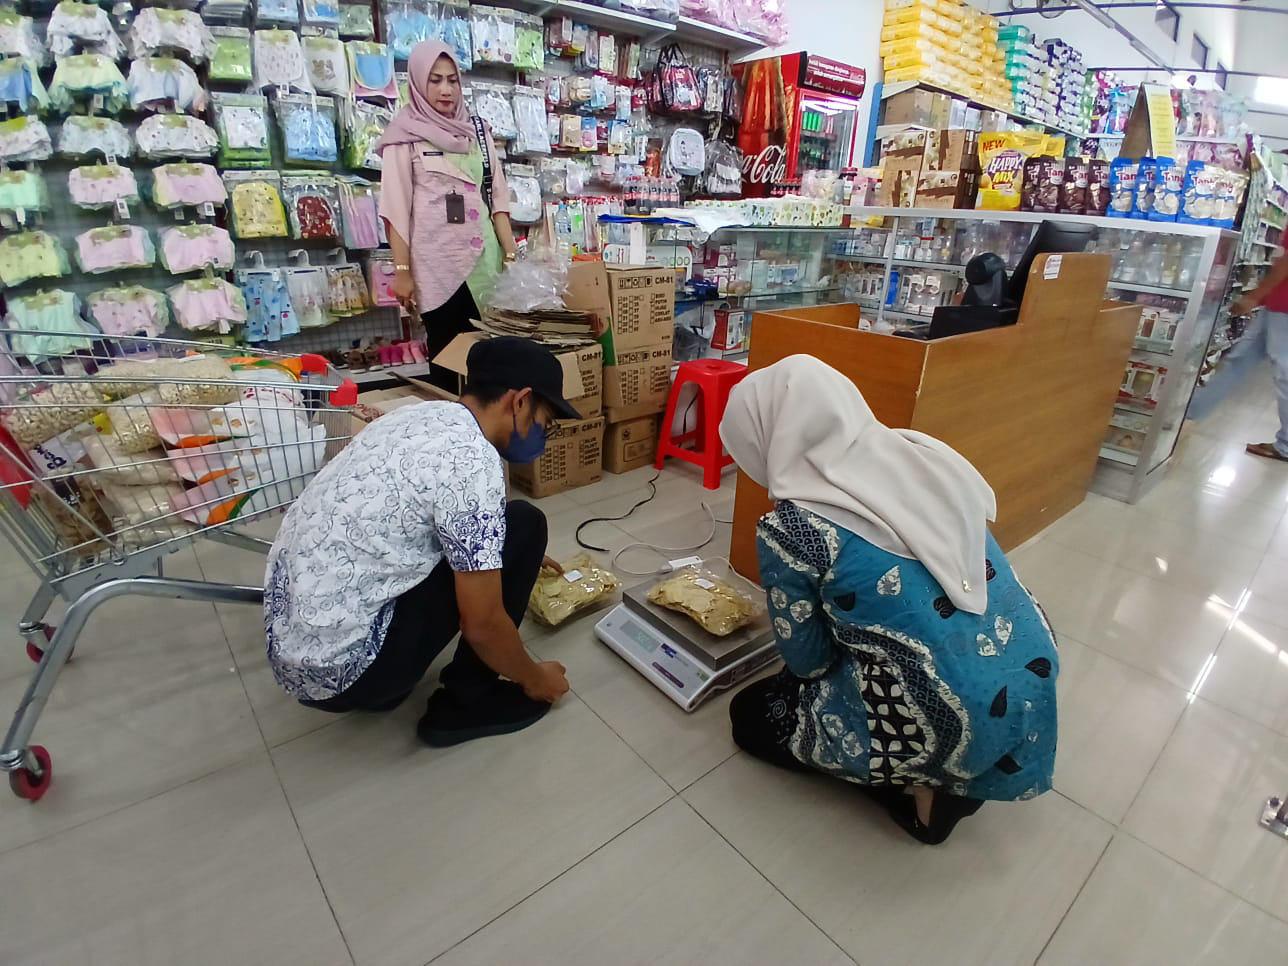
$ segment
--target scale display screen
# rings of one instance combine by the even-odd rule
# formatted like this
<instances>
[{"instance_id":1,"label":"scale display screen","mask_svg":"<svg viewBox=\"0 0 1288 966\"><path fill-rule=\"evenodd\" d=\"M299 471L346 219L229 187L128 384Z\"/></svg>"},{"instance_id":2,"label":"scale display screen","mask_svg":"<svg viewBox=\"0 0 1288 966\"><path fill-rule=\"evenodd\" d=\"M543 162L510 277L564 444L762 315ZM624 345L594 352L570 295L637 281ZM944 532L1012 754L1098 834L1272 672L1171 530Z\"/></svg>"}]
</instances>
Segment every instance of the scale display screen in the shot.
<instances>
[{"instance_id":1,"label":"scale display screen","mask_svg":"<svg viewBox=\"0 0 1288 966\"><path fill-rule=\"evenodd\" d=\"M621 626L622 630L632 641L640 646L647 654L656 651L659 646L659 641L636 622L626 619Z\"/></svg>"}]
</instances>

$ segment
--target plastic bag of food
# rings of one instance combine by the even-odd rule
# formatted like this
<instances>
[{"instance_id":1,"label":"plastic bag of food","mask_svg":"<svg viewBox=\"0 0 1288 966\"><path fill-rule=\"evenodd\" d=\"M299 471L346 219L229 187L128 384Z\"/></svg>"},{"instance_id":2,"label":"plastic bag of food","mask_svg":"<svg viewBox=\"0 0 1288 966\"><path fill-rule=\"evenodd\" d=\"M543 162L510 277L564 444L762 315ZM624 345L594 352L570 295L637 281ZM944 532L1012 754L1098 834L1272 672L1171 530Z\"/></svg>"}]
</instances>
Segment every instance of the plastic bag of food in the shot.
<instances>
[{"instance_id":1,"label":"plastic bag of food","mask_svg":"<svg viewBox=\"0 0 1288 966\"><path fill-rule=\"evenodd\" d=\"M565 309L563 294L566 287L568 266L566 262L535 258L527 258L516 262L500 276L494 288L488 307L494 310L526 313L543 310L556 311Z\"/></svg>"},{"instance_id":2,"label":"plastic bag of food","mask_svg":"<svg viewBox=\"0 0 1288 966\"><path fill-rule=\"evenodd\" d=\"M1031 157L1044 154L1063 156L1063 139L1054 139L1041 132L1032 131L983 132L977 141L981 170L976 207L981 209L1000 210L1018 210L1020 206L1025 162Z\"/></svg>"},{"instance_id":3,"label":"plastic bag of food","mask_svg":"<svg viewBox=\"0 0 1288 966\"><path fill-rule=\"evenodd\" d=\"M621 583L613 573L596 565L588 555L580 554L562 564L564 570L562 574L548 568L543 568L533 589L528 607L532 617L545 626L554 627L606 598L620 589Z\"/></svg>"},{"instance_id":4,"label":"plastic bag of food","mask_svg":"<svg viewBox=\"0 0 1288 966\"><path fill-rule=\"evenodd\" d=\"M708 632L717 636L725 636L752 622L763 609L763 605L753 600L704 568L693 566L681 569L648 592L648 600L664 608L686 614Z\"/></svg>"}]
</instances>

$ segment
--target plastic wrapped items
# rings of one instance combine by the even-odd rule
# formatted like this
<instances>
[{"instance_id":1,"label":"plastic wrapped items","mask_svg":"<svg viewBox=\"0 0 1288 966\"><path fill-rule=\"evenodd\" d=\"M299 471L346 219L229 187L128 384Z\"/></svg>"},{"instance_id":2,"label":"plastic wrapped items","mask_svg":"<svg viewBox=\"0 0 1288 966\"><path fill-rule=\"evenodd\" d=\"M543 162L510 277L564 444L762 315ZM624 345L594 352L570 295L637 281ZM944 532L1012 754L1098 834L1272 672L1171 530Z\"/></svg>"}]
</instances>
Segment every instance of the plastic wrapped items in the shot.
<instances>
[{"instance_id":1,"label":"plastic wrapped items","mask_svg":"<svg viewBox=\"0 0 1288 966\"><path fill-rule=\"evenodd\" d=\"M245 299L240 289L221 278L202 278L185 281L171 288L168 293L174 307L175 321L183 328L195 331L214 330L222 334L229 334L231 326L245 324L247 317Z\"/></svg>"},{"instance_id":2,"label":"plastic wrapped items","mask_svg":"<svg viewBox=\"0 0 1288 966\"><path fill-rule=\"evenodd\" d=\"M514 109L510 100L510 88L504 85L484 83L475 83L473 87L473 111L487 123L494 137L504 139L511 139L519 136Z\"/></svg>"},{"instance_id":3,"label":"plastic wrapped items","mask_svg":"<svg viewBox=\"0 0 1288 966\"><path fill-rule=\"evenodd\" d=\"M21 296L9 295L4 325L12 331L8 333L9 347L14 354L24 356L32 363L38 364L46 360L92 348L92 339L71 333L92 333L92 329L81 319L79 297L62 289Z\"/></svg>"},{"instance_id":4,"label":"plastic wrapped items","mask_svg":"<svg viewBox=\"0 0 1288 966\"><path fill-rule=\"evenodd\" d=\"M253 45L254 53L254 86L260 89L273 88L283 91L293 90L312 93L313 88L310 80L299 35L292 30L264 29L254 31Z\"/></svg>"},{"instance_id":5,"label":"plastic wrapped items","mask_svg":"<svg viewBox=\"0 0 1288 966\"><path fill-rule=\"evenodd\" d=\"M551 149L547 128L544 96L536 88L517 86L513 92L513 110L516 134L513 148L518 153L528 153L549 154Z\"/></svg>"},{"instance_id":6,"label":"plastic wrapped items","mask_svg":"<svg viewBox=\"0 0 1288 966\"><path fill-rule=\"evenodd\" d=\"M393 266L392 254L388 252L376 252L369 257L367 269L368 285L373 305L381 307L397 306L399 302L392 288L396 272Z\"/></svg>"},{"instance_id":7,"label":"plastic wrapped items","mask_svg":"<svg viewBox=\"0 0 1288 966\"><path fill-rule=\"evenodd\" d=\"M424 0L388 0L383 5L383 24L386 42L396 60L404 61L408 59L413 48L420 42L437 37L436 25L430 16L430 5Z\"/></svg>"},{"instance_id":8,"label":"plastic wrapped items","mask_svg":"<svg viewBox=\"0 0 1288 966\"><path fill-rule=\"evenodd\" d=\"M30 449L91 418L103 406L104 398L89 382L56 382L23 394L12 408L0 412L0 423L24 450Z\"/></svg>"},{"instance_id":9,"label":"plastic wrapped items","mask_svg":"<svg viewBox=\"0 0 1288 966\"><path fill-rule=\"evenodd\" d=\"M380 244L378 205L378 188L370 182L358 177L349 176L337 178L340 201L343 243L346 248L361 250L378 248Z\"/></svg>"},{"instance_id":10,"label":"plastic wrapped items","mask_svg":"<svg viewBox=\"0 0 1288 966\"><path fill-rule=\"evenodd\" d=\"M160 292L138 286L125 286L99 290L88 295L86 301L89 316L104 333L110 335L159 337L169 324L170 316L167 300Z\"/></svg>"},{"instance_id":11,"label":"plastic wrapped items","mask_svg":"<svg viewBox=\"0 0 1288 966\"><path fill-rule=\"evenodd\" d=\"M326 266L325 270L327 278L329 293L328 310L334 317L343 317L365 312L370 306L367 288L360 268L356 264L345 264Z\"/></svg>"},{"instance_id":12,"label":"plastic wrapped items","mask_svg":"<svg viewBox=\"0 0 1288 966\"><path fill-rule=\"evenodd\" d=\"M271 25L294 26L298 25L300 20L298 0L257 0L255 22L257 26L267 26Z\"/></svg>"},{"instance_id":13,"label":"plastic wrapped items","mask_svg":"<svg viewBox=\"0 0 1288 966\"><path fill-rule=\"evenodd\" d=\"M453 52L461 71L470 71L473 66L473 49L469 5L468 0L444 0L431 6L431 14L437 18L435 36L446 44Z\"/></svg>"},{"instance_id":14,"label":"plastic wrapped items","mask_svg":"<svg viewBox=\"0 0 1288 966\"><path fill-rule=\"evenodd\" d=\"M375 98L385 100L397 99L398 92L394 76L394 54L385 44L360 41L351 41L345 44L353 96L357 98Z\"/></svg>"},{"instance_id":15,"label":"plastic wrapped items","mask_svg":"<svg viewBox=\"0 0 1288 966\"><path fill-rule=\"evenodd\" d=\"M22 58L0 58L0 107L15 103L21 112L26 112L30 109L34 112L43 112L49 105L49 96L39 76L38 67L34 61Z\"/></svg>"},{"instance_id":16,"label":"plastic wrapped items","mask_svg":"<svg viewBox=\"0 0 1288 966\"><path fill-rule=\"evenodd\" d=\"M44 178L35 170L12 169L0 171L0 213L18 216L21 221L28 212L43 212L49 210L50 202L48 191Z\"/></svg>"},{"instance_id":17,"label":"plastic wrapped items","mask_svg":"<svg viewBox=\"0 0 1288 966\"><path fill-rule=\"evenodd\" d=\"M540 182L532 165L510 165L505 168L507 184L510 192L510 219L517 224L536 224L541 221L543 213Z\"/></svg>"},{"instance_id":18,"label":"plastic wrapped items","mask_svg":"<svg viewBox=\"0 0 1288 966\"><path fill-rule=\"evenodd\" d=\"M157 208L167 209L189 206L198 207L209 204L223 206L227 196L226 190L215 168L208 164L185 162L163 164L153 170L153 182L152 201Z\"/></svg>"},{"instance_id":19,"label":"plastic wrapped items","mask_svg":"<svg viewBox=\"0 0 1288 966\"><path fill-rule=\"evenodd\" d=\"M281 180L282 194L291 225L291 237L298 239L317 240L337 240L340 233L339 198L336 182L333 176L320 173L297 174L284 174Z\"/></svg>"},{"instance_id":20,"label":"plastic wrapped items","mask_svg":"<svg viewBox=\"0 0 1288 966\"><path fill-rule=\"evenodd\" d=\"M515 14L512 10L473 3L470 8L470 16L474 63L513 64L517 51Z\"/></svg>"},{"instance_id":21,"label":"plastic wrapped items","mask_svg":"<svg viewBox=\"0 0 1288 966\"><path fill-rule=\"evenodd\" d=\"M176 484L145 486L119 486L105 482L100 488L101 508L107 515L112 525L113 543L128 548L140 548L153 546L159 541L169 540L190 532L194 526L177 515L172 507L175 500L184 500L184 488Z\"/></svg>"},{"instance_id":22,"label":"plastic wrapped items","mask_svg":"<svg viewBox=\"0 0 1288 966\"><path fill-rule=\"evenodd\" d=\"M233 236L240 239L283 237L288 235L287 219L281 197L281 175L275 171L228 171L222 176L229 195L230 230Z\"/></svg>"},{"instance_id":23,"label":"plastic wrapped items","mask_svg":"<svg viewBox=\"0 0 1288 966\"><path fill-rule=\"evenodd\" d=\"M253 269L238 271L235 276L245 298L247 309L247 317L244 333L246 340L253 343L274 342L299 333L300 329L290 298L283 271L279 269Z\"/></svg>"},{"instance_id":24,"label":"plastic wrapped items","mask_svg":"<svg viewBox=\"0 0 1288 966\"><path fill-rule=\"evenodd\" d=\"M74 168L68 174L68 191L72 203L81 209L92 210L110 208L121 202L136 204L139 200L138 185L133 170L119 164L101 164Z\"/></svg>"},{"instance_id":25,"label":"plastic wrapped items","mask_svg":"<svg viewBox=\"0 0 1288 966\"><path fill-rule=\"evenodd\" d=\"M65 276L69 270L67 255L60 242L54 235L41 231L25 231L0 237L0 282L7 286L18 285L35 278Z\"/></svg>"},{"instance_id":26,"label":"plastic wrapped items","mask_svg":"<svg viewBox=\"0 0 1288 966\"><path fill-rule=\"evenodd\" d=\"M270 124L267 99L261 94L237 94L216 92L211 95L213 119L218 140L217 162L222 167L258 168L272 166L272 156L269 129Z\"/></svg>"},{"instance_id":27,"label":"plastic wrapped items","mask_svg":"<svg viewBox=\"0 0 1288 966\"><path fill-rule=\"evenodd\" d=\"M518 70L544 70L544 35L543 24L540 18L527 13L516 13L515 20L516 49L513 65ZM605 33L604 37L612 37Z\"/></svg>"},{"instance_id":28,"label":"plastic wrapped items","mask_svg":"<svg viewBox=\"0 0 1288 966\"><path fill-rule=\"evenodd\" d=\"M88 103L92 111L101 111L111 114L118 114L129 100L129 88L116 63L109 57L99 54L79 54L62 58L58 61L48 92L51 109L67 114L78 101Z\"/></svg>"},{"instance_id":29,"label":"plastic wrapped items","mask_svg":"<svg viewBox=\"0 0 1288 966\"><path fill-rule=\"evenodd\" d=\"M542 568L529 600L528 610L539 623L549 627L556 627L575 615L592 607L620 590L621 582L613 573L598 566L586 554L580 554L563 564L563 574L548 568Z\"/></svg>"},{"instance_id":30,"label":"plastic wrapped items","mask_svg":"<svg viewBox=\"0 0 1288 966\"><path fill-rule=\"evenodd\" d=\"M178 482L179 478L172 464L168 460L158 441L150 448L125 450L115 433L105 433L82 436L81 442L85 449L87 461L98 471L95 479L125 486L146 486ZM114 406L108 416L115 416L116 410ZM160 405L159 396L154 396L156 405Z\"/></svg>"},{"instance_id":31,"label":"plastic wrapped items","mask_svg":"<svg viewBox=\"0 0 1288 966\"><path fill-rule=\"evenodd\" d=\"M331 29L338 29L341 17L339 4L333 0L301 0L302 17L304 24L315 27Z\"/></svg>"},{"instance_id":32,"label":"plastic wrapped items","mask_svg":"<svg viewBox=\"0 0 1288 966\"><path fill-rule=\"evenodd\" d=\"M4 121L0 121L0 161L11 162L47 160L52 154L52 144L48 129L39 119L29 116L22 116ZM128 135L125 142L128 146Z\"/></svg>"},{"instance_id":33,"label":"plastic wrapped items","mask_svg":"<svg viewBox=\"0 0 1288 966\"><path fill-rule=\"evenodd\" d=\"M1136 187L1140 164L1137 159L1117 158L1109 166L1109 202L1106 216L1117 218L1130 218L1135 203Z\"/></svg>"},{"instance_id":34,"label":"plastic wrapped items","mask_svg":"<svg viewBox=\"0 0 1288 966\"><path fill-rule=\"evenodd\" d=\"M347 59L344 46L340 40L330 37L309 36L302 39L302 45L309 79L315 89L320 93L347 96L350 88Z\"/></svg>"},{"instance_id":35,"label":"plastic wrapped items","mask_svg":"<svg viewBox=\"0 0 1288 966\"><path fill-rule=\"evenodd\" d=\"M214 51L214 40L210 30L195 11L147 7L137 13L127 35L127 48L132 59L151 57L164 50L179 52L194 64L203 64Z\"/></svg>"},{"instance_id":36,"label":"plastic wrapped items","mask_svg":"<svg viewBox=\"0 0 1288 966\"><path fill-rule=\"evenodd\" d=\"M752 622L763 608L712 573L700 567L691 566L679 570L648 592L647 599L661 607L686 614L709 633L718 636L725 636Z\"/></svg>"},{"instance_id":37,"label":"plastic wrapped items","mask_svg":"<svg viewBox=\"0 0 1288 966\"><path fill-rule=\"evenodd\" d=\"M161 260L164 267L174 275L205 268L221 270L231 269L235 257L233 245L229 233L224 229L211 225L197 224L177 226L166 230L161 236Z\"/></svg>"},{"instance_id":38,"label":"plastic wrapped items","mask_svg":"<svg viewBox=\"0 0 1288 966\"><path fill-rule=\"evenodd\" d=\"M130 157L134 152L134 145L126 128L118 121L108 118L74 115L65 119L59 131L57 154L71 159L86 160L96 156L111 160ZM15 122L0 123L0 146L4 143L4 127ZM46 131L45 141L48 145L48 135ZM30 119L21 118L15 120L26 121Z\"/></svg>"},{"instance_id":39,"label":"plastic wrapped items","mask_svg":"<svg viewBox=\"0 0 1288 966\"><path fill-rule=\"evenodd\" d=\"M375 34L373 16L371 6L367 3L345 3L340 5L340 21L338 31L342 39L372 40Z\"/></svg>"},{"instance_id":40,"label":"plastic wrapped items","mask_svg":"<svg viewBox=\"0 0 1288 966\"><path fill-rule=\"evenodd\" d=\"M249 85L253 79L253 73L250 31L243 27L212 27L213 50L210 58L209 79L214 82L235 83Z\"/></svg>"},{"instance_id":41,"label":"plastic wrapped items","mask_svg":"<svg viewBox=\"0 0 1288 966\"><path fill-rule=\"evenodd\" d=\"M330 288L324 268L286 268L285 273L287 286L296 317L301 328L321 327L329 324L332 320L329 314L330 296Z\"/></svg>"},{"instance_id":42,"label":"plastic wrapped items","mask_svg":"<svg viewBox=\"0 0 1288 966\"><path fill-rule=\"evenodd\" d=\"M184 114L172 115L152 115L139 124L135 134L139 153L145 157L156 159L180 158L199 159L212 156L218 144L218 139L213 129L199 119Z\"/></svg>"},{"instance_id":43,"label":"plastic wrapped items","mask_svg":"<svg viewBox=\"0 0 1288 966\"><path fill-rule=\"evenodd\" d=\"M63 0L53 10L46 28L46 35L50 48L56 59L60 60L81 52L104 55L114 61L122 58L126 52L105 10L96 4Z\"/></svg>"},{"instance_id":44,"label":"plastic wrapped items","mask_svg":"<svg viewBox=\"0 0 1288 966\"><path fill-rule=\"evenodd\" d=\"M362 101L348 100L341 105L341 121L343 132L343 162L350 168L380 171L382 167L381 157L376 150L385 129L394 115L389 108Z\"/></svg>"},{"instance_id":45,"label":"plastic wrapped items","mask_svg":"<svg viewBox=\"0 0 1288 966\"><path fill-rule=\"evenodd\" d=\"M335 104L332 98L303 95L279 95L274 97L273 106L282 138L284 162L288 164L303 165L334 163L338 157Z\"/></svg>"},{"instance_id":46,"label":"plastic wrapped items","mask_svg":"<svg viewBox=\"0 0 1288 966\"><path fill-rule=\"evenodd\" d=\"M41 68L49 64L50 58L49 51L35 31L33 19L9 9L0 9L0 56L15 58L25 58Z\"/></svg>"},{"instance_id":47,"label":"plastic wrapped items","mask_svg":"<svg viewBox=\"0 0 1288 966\"><path fill-rule=\"evenodd\" d=\"M177 111L204 112L208 97L191 66L177 59L161 57L148 57L135 60L131 65L127 81L131 107L135 110L166 110L172 104Z\"/></svg>"}]
</instances>

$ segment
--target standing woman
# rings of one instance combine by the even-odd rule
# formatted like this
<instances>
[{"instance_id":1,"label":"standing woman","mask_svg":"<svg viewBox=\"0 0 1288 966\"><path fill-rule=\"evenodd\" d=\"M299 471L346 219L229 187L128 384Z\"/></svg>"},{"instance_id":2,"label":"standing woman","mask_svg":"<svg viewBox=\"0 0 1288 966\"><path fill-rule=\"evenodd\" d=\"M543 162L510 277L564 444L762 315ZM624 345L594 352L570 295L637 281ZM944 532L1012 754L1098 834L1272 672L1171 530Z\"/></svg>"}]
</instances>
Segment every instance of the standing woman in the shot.
<instances>
[{"instance_id":1,"label":"standing woman","mask_svg":"<svg viewBox=\"0 0 1288 966\"><path fill-rule=\"evenodd\" d=\"M470 319L479 317L478 305L487 300L503 265L515 259L516 246L509 217L509 191L487 126L465 109L460 68L446 43L424 40L413 49L409 61L410 102L399 111L386 130L377 149L382 157L380 214L385 223L395 265L394 292L403 306L421 312L431 361L456 335L471 330Z\"/></svg>"},{"instance_id":2,"label":"standing woman","mask_svg":"<svg viewBox=\"0 0 1288 966\"><path fill-rule=\"evenodd\" d=\"M787 670L749 685L731 701L734 742L755 756L787 768L815 770L855 783L884 805L899 826L924 843L938 844L985 800L1024 800L1050 790L1056 746L1056 642L1038 606L1017 578L986 527L996 511L993 491L967 460L943 443L916 431L889 429L878 421L851 380L812 356L795 355L749 375L732 391L719 433L742 471L769 490L777 505L758 522L758 557L775 636Z\"/></svg>"}]
</instances>

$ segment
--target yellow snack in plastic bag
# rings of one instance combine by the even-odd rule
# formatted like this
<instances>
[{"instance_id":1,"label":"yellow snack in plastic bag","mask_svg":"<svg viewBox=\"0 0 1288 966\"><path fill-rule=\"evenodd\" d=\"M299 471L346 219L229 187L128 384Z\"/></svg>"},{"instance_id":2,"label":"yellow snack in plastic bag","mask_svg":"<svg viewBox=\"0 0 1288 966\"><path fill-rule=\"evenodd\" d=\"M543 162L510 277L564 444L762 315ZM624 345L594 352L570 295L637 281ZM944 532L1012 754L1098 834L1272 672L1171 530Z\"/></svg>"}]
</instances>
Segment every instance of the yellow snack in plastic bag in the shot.
<instances>
[{"instance_id":1,"label":"yellow snack in plastic bag","mask_svg":"<svg viewBox=\"0 0 1288 966\"><path fill-rule=\"evenodd\" d=\"M648 594L648 600L662 607L685 614L699 624L703 629L716 636L726 636L753 621L760 611L761 607L734 588L710 573L695 567L686 567L655 586Z\"/></svg>"},{"instance_id":2,"label":"yellow snack in plastic bag","mask_svg":"<svg viewBox=\"0 0 1288 966\"><path fill-rule=\"evenodd\" d=\"M979 136L978 149L981 172L976 207L980 209L1001 210L1019 210L1024 163L1031 156L1058 153L1049 146L1049 137L1041 131L985 132ZM1059 154L1063 154L1062 138Z\"/></svg>"},{"instance_id":3,"label":"yellow snack in plastic bag","mask_svg":"<svg viewBox=\"0 0 1288 966\"><path fill-rule=\"evenodd\" d=\"M611 572L595 565L587 555L581 553L563 564L564 572L560 574L551 569L543 568L533 589L528 606L529 611L536 620L546 626L555 627L620 589L621 583Z\"/></svg>"}]
</instances>

